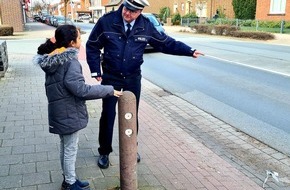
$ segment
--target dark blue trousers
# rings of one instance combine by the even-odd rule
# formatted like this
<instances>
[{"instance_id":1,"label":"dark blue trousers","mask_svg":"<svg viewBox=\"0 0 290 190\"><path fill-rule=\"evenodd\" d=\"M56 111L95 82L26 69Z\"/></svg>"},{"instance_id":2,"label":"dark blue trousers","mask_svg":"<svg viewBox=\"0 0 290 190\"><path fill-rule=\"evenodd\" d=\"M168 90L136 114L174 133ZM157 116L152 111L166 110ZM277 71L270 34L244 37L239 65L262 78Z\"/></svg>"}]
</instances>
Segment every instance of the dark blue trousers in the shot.
<instances>
[{"instance_id":1,"label":"dark blue trousers","mask_svg":"<svg viewBox=\"0 0 290 190\"><path fill-rule=\"evenodd\" d=\"M102 111L100 120L99 125L99 143L100 147L98 149L100 155L109 155L113 151L112 146L113 132L114 124L116 113L116 106L118 98L114 97L102 98ZM136 119L137 117L137 132L138 130L138 112L139 104L141 89L141 78L142 78L141 74L138 74L127 77L112 75L113 74L104 73L102 77L102 85L113 85L115 90L131 91L136 97L137 114Z\"/></svg>"}]
</instances>

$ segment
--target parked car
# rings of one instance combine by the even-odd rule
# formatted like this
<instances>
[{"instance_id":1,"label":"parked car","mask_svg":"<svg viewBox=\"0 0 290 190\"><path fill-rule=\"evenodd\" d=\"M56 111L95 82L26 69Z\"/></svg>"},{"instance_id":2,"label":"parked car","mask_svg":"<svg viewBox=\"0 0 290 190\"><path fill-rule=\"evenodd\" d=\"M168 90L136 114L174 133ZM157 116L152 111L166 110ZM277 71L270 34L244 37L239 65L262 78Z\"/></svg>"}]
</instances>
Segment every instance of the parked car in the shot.
<instances>
[{"instance_id":1,"label":"parked car","mask_svg":"<svg viewBox=\"0 0 290 190\"><path fill-rule=\"evenodd\" d=\"M146 17L150 20L150 21L160 33L165 32L165 28L164 30L163 25L157 18L153 13L141 13Z\"/></svg>"},{"instance_id":2,"label":"parked car","mask_svg":"<svg viewBox=\"0 0 290 190\"><path fill-rule=\"evenodd\" d=\"M83 15L79 15L78 19L79 17L79 20L87 20L91 19L91 16L88 14L81 14Z\"/></svg>"},{"instance_id":3,"label":"parked car","mask_svg":"<svg viewBox=\"0 0 290 190\"><path fill-rule=\"evenodd\" d=\"M154 27L161 33L165 33L165 30L162 23L161 23L153 13L142 13L143 15L149 19L152 24L153 22ZM147 43L146 50L153 50L154 48L148 44Z\"/></svg>"},{"instance_id":4,"label":"parked car","mask_svg":"<svg viewBox=\"0 0 290 190\"><path fill-rule=\"evenodd\" d=\"M37 22L41 22L41 17L38 15L33 15L33 20Z\"/></svg>"},{"instance_id":5,"label":"parked car","mask_svg":"<svg viewBox=\"0 0 290 190\"><path fill-rule=\"evenodd\" d=\"M45 24L50 25L52 25L54 16L52 15L47 15L45 19Z\"/></svg>"},{"instance_id":6,"label":"parked car","mask_svg":"<svg viewBox=\"0 0 290 190\"><path fill-rule=\"evenodd\" d=\"M64 16L54 16L53 22L53 26L57 27L61 25L67 24L74 25L73 21L69 18L65 18Z\"/></svg>"},{"instance_id":7,"label":"parked car","mask_svg":"<svg viewBox=\"0 0 290 190\"><path fill-rule=\"evenodd\" d=\"M42 14L41 17L41 22L44 23L45 23L46 19L46 17L50 16L47 14Z\"/></svg>"}]
</instances>

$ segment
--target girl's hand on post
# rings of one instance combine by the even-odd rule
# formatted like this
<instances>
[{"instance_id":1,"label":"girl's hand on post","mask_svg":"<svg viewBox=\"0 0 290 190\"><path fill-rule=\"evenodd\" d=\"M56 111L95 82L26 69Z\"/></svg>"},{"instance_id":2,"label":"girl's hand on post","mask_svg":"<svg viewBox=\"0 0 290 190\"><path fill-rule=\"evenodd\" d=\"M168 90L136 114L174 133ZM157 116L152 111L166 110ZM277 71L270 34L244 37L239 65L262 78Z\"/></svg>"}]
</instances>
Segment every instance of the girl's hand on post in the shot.
<instances>
[{"instance_id":1,"label":"girl's hand on post","mask_svg":"<svg viewBox=\"0 0 290 190\"><path fill-rule=\"evenodd\" d=\"M114 90L114 95L115 97L119 97L123 95L123 92L121 91Z\"/></svg>"},{"instance_id":2,"label":"girl's hand on post","mask_svg":"<svg viewBox=\"0 0 290 190\"><path fill-rule=\"evenodd\" d=\"M98 81L102 81L102 77L96 77L97 82Z\"/></svg>"}]
</instances>

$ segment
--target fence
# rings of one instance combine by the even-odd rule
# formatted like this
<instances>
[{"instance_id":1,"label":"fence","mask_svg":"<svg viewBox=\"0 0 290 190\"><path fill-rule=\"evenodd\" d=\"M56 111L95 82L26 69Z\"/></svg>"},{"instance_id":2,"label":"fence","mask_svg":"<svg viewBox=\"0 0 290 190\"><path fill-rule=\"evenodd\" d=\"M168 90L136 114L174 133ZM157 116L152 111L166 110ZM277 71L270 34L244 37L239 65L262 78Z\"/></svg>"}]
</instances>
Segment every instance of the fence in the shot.
<instances>
[{"instance_id":1,"label":"fence","mask_svg":"<svg viewBox=\"0 0 290 190\"><path fill-rule=\"evenodd\" d=\"M263 32L280 33L286 33L290 34L290 21L283 21L285 20L277 21L271 21L255 20L251 20L231 19L224 19L220 18L214 19L192 18L182 18L180 22L182 26L192 26L196 24L201 24L222 25L226 25L235 26L239 28L243 31L259 31Z\"/></svg>"}]
</instances>

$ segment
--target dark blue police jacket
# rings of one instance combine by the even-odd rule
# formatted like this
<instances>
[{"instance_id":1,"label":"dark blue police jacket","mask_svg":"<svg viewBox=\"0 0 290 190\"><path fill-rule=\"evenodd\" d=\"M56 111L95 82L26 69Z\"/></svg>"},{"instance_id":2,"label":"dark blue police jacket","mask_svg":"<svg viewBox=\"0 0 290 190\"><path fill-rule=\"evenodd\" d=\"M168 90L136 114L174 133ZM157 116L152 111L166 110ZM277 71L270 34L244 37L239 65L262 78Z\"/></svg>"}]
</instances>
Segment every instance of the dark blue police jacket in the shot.
<instances>
[{"instance_id":1,"label":"dark blue police jacket","mask_svg":"<svg viewBox=\"0 0 290 190\"><path fill-rule=\"evenodd\" d=\"M125 76L135 75L137 73L141 73L141 69L140 67L143 62L143 55L146 45L149 44L156 50L167 54L188 56L192 56L193 54L192 48L181 42L177 41L163 33L159 33L148 19L141 14L136 20L131 32L130 36L126 37L122 15L122 11L123 5L121 5L117 11L113 11L100 18L94 27L86 44L86 54L88 63L93 77L101 76L101 69L100 65L101 59L100 55L102 48L104 53L102 65L103 72L116 75Z\"/></svg>"}]
</instances>

